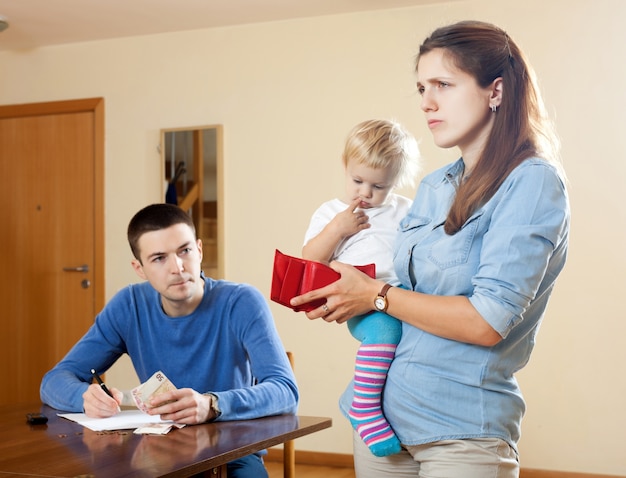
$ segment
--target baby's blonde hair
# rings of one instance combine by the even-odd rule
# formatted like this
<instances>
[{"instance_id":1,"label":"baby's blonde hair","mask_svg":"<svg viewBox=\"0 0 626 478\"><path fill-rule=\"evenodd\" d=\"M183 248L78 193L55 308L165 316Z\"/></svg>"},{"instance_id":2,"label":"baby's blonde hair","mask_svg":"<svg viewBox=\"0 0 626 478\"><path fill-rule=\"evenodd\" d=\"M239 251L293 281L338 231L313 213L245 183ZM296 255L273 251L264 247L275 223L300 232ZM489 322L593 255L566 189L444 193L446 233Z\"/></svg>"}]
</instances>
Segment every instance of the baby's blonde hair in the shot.
<instances>
[{"instance_id":1,"label":"baby's blonde hair","mask_svg":"<svg viewBox=\"0 0 626 478\"><path fill-rule=\"evenodd\" d=\"M393 171L395 180L394 187L413 186L419 169L419 151L416 139L398 122L391 120L367 120L356 125L350 132L347 138L342 157L345 168L351 160L375 169L382 169L389 168Z\"/></svg>"}]
</instances>

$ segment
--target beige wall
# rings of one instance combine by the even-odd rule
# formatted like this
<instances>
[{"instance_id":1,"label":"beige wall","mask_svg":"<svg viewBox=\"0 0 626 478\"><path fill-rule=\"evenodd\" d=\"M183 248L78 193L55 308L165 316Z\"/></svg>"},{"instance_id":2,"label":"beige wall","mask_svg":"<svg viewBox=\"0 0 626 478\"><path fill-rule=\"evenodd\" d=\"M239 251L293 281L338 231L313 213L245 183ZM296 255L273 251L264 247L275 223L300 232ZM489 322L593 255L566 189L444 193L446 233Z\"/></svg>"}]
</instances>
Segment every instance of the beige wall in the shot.
<instances>
[{"instance_id":1,"label":"beige wall","mask_svg":"<svg viewBox=\"0 0 626 478\"><path fill-rule=\"evenodd\" d=\"M623 48L626 43L626 3L621 0L527 0L516 2L469 0L447 4L60 46L30 51L0 53L0 105L102 96L106 101L106 230L107 298L135 277L129 266L130 255L125 239L125 225L137 208L163 198L158 149L159 129L223 123L225 136L226 276L231 280L249 282L268 294L274 248L297 255L310 214L319 203L342 192L342 173L338 156L346 133L353 124L369 117L396 117L421 139L425 173L456 157L457 152L436 150L422 118L415 93L412 60L421 39L437 25L467 18L492 21L507 29L529 56L539 75L547 103L556 119L569 179L573 214L570 259L555 292L530 365L519 375L528 403L521 444L523 467L626 475L623 432L626 428L624 359L625 315L621 299L626 267L626 215L620 191L626 174L626 153L622 135L626 121ZM297 441L299 450L351 453L351 429L337 411L336 400L351 375L356 344L344 327L312 321L272 303L275 320L287 348L295 352L302 395L300 414L333 416L334 428ZM121 385L132 381L127 362L110 373L109 380Z\"/></svg>"}]
</instances>

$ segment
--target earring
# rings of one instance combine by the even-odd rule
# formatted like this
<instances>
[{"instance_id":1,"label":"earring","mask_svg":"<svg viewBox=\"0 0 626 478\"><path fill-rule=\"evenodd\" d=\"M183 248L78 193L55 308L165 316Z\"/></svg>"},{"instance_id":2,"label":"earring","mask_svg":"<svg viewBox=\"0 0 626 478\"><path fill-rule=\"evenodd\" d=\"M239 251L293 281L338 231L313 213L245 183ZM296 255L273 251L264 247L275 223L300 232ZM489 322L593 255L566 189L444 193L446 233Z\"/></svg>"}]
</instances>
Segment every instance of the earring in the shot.
<instances>
[{"instance_id":1,"label":"earring","mask_svg":"<svg viewBox=\"0 0 626 478\"><path fill-rule=\"evenodd\" d=\"M491 104L490 107L492 113L496 113L497 109L497 106L495 104Z\"/></svg>"}]
</instances>

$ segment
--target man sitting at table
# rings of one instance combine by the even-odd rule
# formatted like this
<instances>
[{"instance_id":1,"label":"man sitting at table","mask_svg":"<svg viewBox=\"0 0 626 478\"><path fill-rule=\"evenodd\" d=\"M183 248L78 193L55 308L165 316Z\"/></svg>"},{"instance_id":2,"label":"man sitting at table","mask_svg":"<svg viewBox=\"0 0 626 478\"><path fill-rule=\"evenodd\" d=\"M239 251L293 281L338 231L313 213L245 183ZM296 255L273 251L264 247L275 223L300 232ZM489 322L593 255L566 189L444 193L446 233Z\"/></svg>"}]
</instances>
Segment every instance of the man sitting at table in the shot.
<instances>
[{"instance_id":1,"label":"man sitting at table","mask_svg":"<svg viewBox=\"0 0 626 478\"><path fill-rule=\"evenodd\" d=\"M212 421L252 419L264 416L296 413L299 396L295 379L266 301L260 292L251 286L205 277L201 270L202 246L190 216L177 206L169 204L153 204L139 211L128 224L128 239L134 258L131 263L138 276L147 282L130 285L118 292L97 316L94 324L61 361L43 377L40 392L42 401L55 408L72 412L83 412L92 417L109 417L117 413L124 397L123 391L109 387L110 395L100 386L92 383L91 368L102 374L124 353L128 354L142 384L160 369L178 389L160 394L149 403L149 415L160 415L162 419L192 425ZM240 478L268 477L261 456L254 454L228 464L228 476Z\"/></svg>"}]
</instances>

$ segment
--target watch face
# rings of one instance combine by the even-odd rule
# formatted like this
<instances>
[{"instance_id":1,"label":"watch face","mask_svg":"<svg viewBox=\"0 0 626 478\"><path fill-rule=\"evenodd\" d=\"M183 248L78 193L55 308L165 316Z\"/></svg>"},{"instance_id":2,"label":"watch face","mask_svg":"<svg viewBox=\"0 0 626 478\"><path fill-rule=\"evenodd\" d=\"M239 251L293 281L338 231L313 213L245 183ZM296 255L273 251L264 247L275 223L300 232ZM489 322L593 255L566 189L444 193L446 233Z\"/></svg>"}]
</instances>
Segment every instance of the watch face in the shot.
<instances>
[{"instance_id":1,"label":"watch face","mask_svg":"<svg viewBox=\"0 0 626 478\"><path fill-rule=\"evenodd\" d=\"M381 297L377 297L375 300L375 307L379 310L384 310L385 308L386 303L385 299Z\"/></svg>"}]
</instances>

